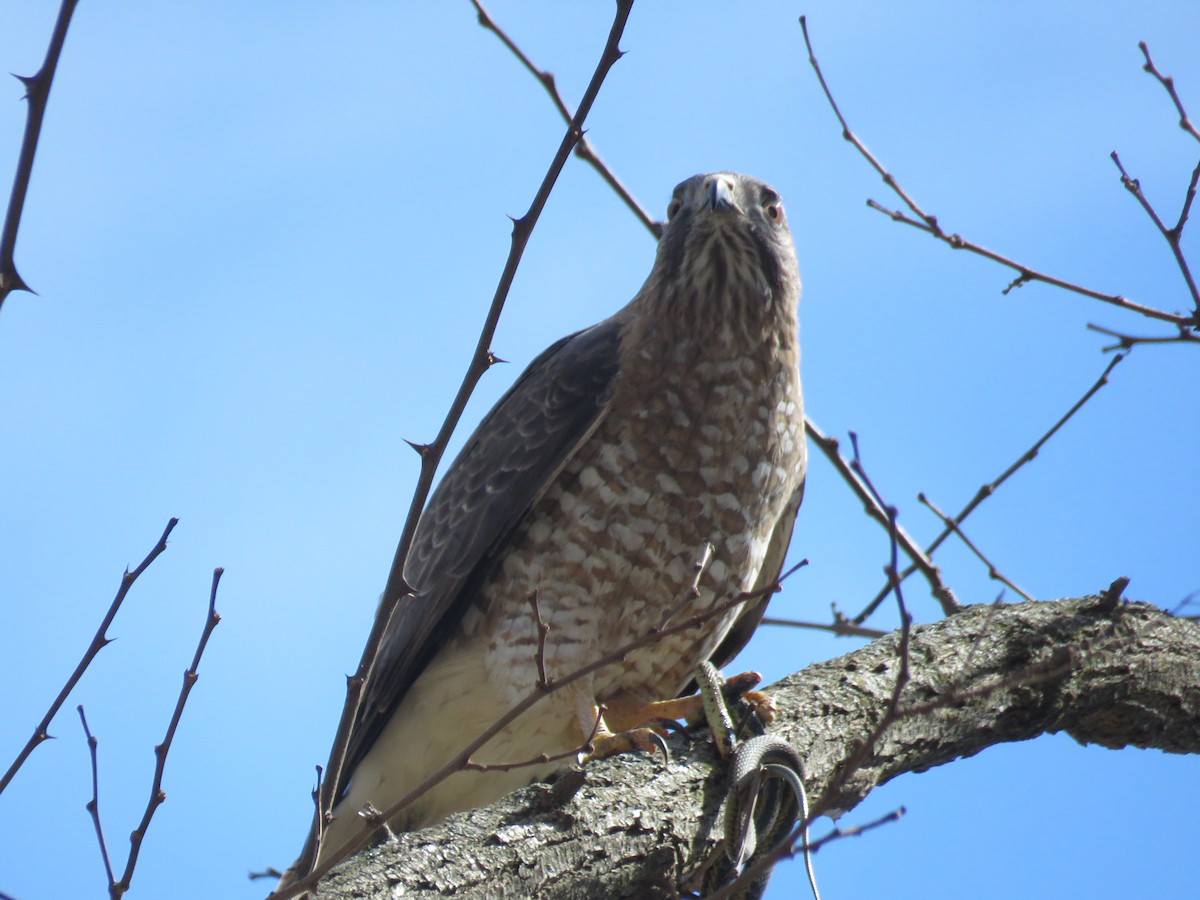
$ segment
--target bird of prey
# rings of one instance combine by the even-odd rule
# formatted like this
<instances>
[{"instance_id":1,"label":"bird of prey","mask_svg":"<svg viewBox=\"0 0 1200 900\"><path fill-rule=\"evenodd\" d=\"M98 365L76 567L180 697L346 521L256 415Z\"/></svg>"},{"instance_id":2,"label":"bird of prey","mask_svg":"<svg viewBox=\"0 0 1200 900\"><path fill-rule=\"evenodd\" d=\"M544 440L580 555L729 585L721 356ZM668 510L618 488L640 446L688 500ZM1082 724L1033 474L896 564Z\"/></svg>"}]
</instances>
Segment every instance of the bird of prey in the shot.
<instances>
[{"instance_id":1,"label":"bird of prey","mask_svg":"<svg viewBox=\"0 0 1200 900\"><path fill-rule=\"evenodd\" d=\"M769 185L749 176L720 172L690 177L675 188L651 273L632 301L608 319L559 340L537 357L479 425L445 475L420 518L405 573L416 594L401 601L387 630L354 725L334 816L321 844L322 860L364 827L359 809L387 810L537 686L540 664L551 683L659 626L672 610L677 621L777 579L803 491L806 455L798 357L797 307L800 287L795 251L780 197ZM650 643L543 698L472 756L480 764L512 763L563 753L645 723L655 715L653 702L681 694L701 661L724 665L742 648L762 617L768 599L764 591L694 629ZM504 770L456 772L401 811L389 825L413 831L456 811L481 806L552 771L560 762ZM694 592L689 591L708 544L713 549ZM548 627L540 654L538 618Z\"/></svg>"}]
</instances>

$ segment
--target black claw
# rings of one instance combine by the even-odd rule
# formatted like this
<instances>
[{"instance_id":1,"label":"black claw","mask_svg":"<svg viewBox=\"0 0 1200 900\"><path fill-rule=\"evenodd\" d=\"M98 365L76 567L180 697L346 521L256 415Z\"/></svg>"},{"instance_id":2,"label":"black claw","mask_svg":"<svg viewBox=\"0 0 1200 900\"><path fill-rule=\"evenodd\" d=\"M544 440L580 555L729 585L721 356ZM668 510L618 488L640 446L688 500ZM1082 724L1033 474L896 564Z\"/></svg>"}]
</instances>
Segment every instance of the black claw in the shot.
<instances>
[{"instance_id":1,"label":"black claw","mask_svg":"<svg viewBox=\"0 0 1200 900\"><path fill-rule=\"evenodd\" d=\"M662 736L652 731L653 739L654 739L662 751L664 758L664 764L669 765L671 761L670 752L665 740Z\"/></svg>"},{"instance_id":2,"label":"black claw","mask_svg":"<svg viewBox=\"0 0 1200 900\"><path fill-rule=\"evenodd\" d=\"M670 733L676 733L685 730L686 725L675 719L667 718L655 718L646 723L646 724L655 728L659 728Z\"/></svg>"}]
</instances>

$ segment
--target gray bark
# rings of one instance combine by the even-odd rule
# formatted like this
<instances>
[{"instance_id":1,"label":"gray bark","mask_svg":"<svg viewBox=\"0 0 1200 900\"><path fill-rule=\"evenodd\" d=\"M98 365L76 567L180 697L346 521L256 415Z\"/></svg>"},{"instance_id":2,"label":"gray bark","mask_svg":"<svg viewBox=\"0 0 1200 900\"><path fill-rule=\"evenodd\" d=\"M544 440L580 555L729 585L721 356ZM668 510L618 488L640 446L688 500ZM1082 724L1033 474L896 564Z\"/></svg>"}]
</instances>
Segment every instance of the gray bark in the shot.
<instances>
[{"instance_id":1,"label":"gray bark","mask_svg":"<svg viewBox=\"0 0 1200 900\"><path fill-rule=\"evenodd\" d=\"M807 667L770 688L781 714L771 729L796 745L804 759L810 798L824 797L824 809L851 810L872 788L900 775L970 756L994 744L1065 731L1081 742L1116 748L1136 745L1181 753L1200 752L1200 625L1144 603L1113 603L1090 597L995 607L974 605L947 619L911 628L910 679L901 701L911 712L889 726L858 769L843 779L841 767L882 718L897 679L899 635L893 634L832 660ZM589 765L585 773L564 773L555 784L531 786L487 808L455 816L443 824L365 851L328 875L317 896L323 900L408 897L678 898L681 884L715 846L727 778L704 731L693 731L670 739L671 763L646 755L628 755Z\"/></svg>"}]
</instances>

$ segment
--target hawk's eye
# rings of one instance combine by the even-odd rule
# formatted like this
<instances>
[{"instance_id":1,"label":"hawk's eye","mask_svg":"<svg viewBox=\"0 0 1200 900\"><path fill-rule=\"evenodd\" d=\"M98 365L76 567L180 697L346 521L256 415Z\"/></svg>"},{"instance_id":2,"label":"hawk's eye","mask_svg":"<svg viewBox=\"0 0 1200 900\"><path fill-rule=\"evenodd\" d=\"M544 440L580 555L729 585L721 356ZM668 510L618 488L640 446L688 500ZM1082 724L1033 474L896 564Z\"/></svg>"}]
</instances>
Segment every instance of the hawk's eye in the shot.
<instances>
[{"instance_id":1,"label":"hawk's eye","mask_svg":"<svg viewBox=\"0 0 1200 900\"><path fill-rule=\"evenodd\" d=\"M777 224L781 222L783 218L783 214L782 205L777 201L765 203L763 207L764 213L771 222Z\"/></svg>"},{"instance_id":2,"label":"hawk's eye","mask_svg":"<svg viewBox=\"0 0 1200 900\"><path fill-rule=\"evenodd\" d=\"M682 201L676 197L670 203L667 210L667 216L668 220L673 219L678 212L682 205Z\"/></svg>"}]
</instances>

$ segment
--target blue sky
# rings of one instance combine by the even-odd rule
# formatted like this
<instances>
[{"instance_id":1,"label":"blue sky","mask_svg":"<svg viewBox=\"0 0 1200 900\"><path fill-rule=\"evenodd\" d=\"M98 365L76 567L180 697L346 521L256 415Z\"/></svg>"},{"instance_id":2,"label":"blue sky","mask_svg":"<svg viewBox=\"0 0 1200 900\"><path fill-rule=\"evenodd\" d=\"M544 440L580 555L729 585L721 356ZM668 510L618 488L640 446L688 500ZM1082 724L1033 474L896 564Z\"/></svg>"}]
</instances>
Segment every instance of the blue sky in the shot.
<instances>
[{"instance_id":1,"label":"blue sky","mask_svg":"<svg viewBox=\"0 0 1200 900\"><path fill-rule=\"evenodd\" d=\"M11 759L84 649L127 566L141 561L173 514L181 517L170 547L134 588L102 653L0 803L0 889L22 900L103 895L103 872L84 805L91 791L86 747L73 707L83 702L100 743L102 805L110 843L121 852L148 793L154 757L202 623L212 567L225 566L216 629L167 766L164 804L145 842L131 897L254 897L266 892L246 871L291 862L307 826L313 764L322 762L398 536L418 465L401 440L431 438L458 383L508 249L508 215L525 211L563 130L545 95L462 3L293 3L283 7L210 2L80 4L59 69L17 251L19 269L41 296L12 295L0 316L0 598L0 759ZM1092 383L1108 361L1087 322L1143 334L1155 327L1110 307L1034 284L1002 297L1010 274L867 210L866 197L892 202L879 180L844 141L808 67L796 15L806 13L827 76L854 129L943 226L1044 270L1173 311L1190 305L1166 245L1118 182L1113 149L1172 222L1200 148L1181 131L1164 90L1140 69L1143 38L1200 119L1199 8L1193 3L810 3L648 3L635 7L617 64L588 123L593 143L644 204L661 216L674 183L700 170L739 169L767 179L785 196L805 284L801 311L807 408L827 433L858 431L871 474L918 539L938 532L917 492L951 511L1004 469ZM1081 747L1061 736L1005 747L884 786L846 819L853 824L905 804L903 821L820 852L817 871L827 897L1194 897L1193 834L1200 789L1194 759ZM1042 599L1096 591L1123 573L1133 580L1126 595L1171 607L1200 587L1195 348L1140 346L1065 430L969 520L968 533L1010 578ZM541 347L623 305L649 271L654 243L589 168L569 162L522 263L493 348L515 364L489 372L465 415L470 427ZM792 554L812 560L775 602L773 614L822 619L832 603L853 614L879 587L887 544L831 470L815 453ZM589 78L609 24L611 5L497 3L491 11L575 103ZM815 633L763 630L742 659L773 678L856 646ZM5 7L0 70L35 71L56 13L50 1L16 0ZM988 603L1001 589L959 545L937 556L961 598ZM24 118L15 81L0 97L0 171L12 171ZM769 897L797 896L803 875L797 865L777 873ZM939 615L914 580L908 598L919 620Z\"/></svg>"}]
</instances>

